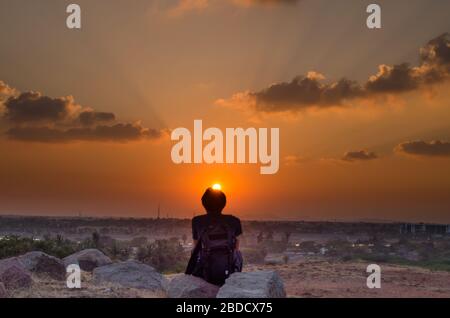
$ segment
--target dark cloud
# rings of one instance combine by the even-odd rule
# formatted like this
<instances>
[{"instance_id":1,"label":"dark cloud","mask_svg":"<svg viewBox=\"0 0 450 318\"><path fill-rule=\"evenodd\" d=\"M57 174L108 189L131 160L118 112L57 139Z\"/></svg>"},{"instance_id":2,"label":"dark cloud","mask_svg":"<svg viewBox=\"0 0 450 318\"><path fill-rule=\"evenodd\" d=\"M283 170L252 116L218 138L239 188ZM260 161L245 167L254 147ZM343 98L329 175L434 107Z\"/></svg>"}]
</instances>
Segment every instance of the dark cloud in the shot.
<instances>
[{"instance_id":1,"label":"dark cloud","mask_svg":"<svg viewBox=\"0 0 450 318\"><path fill-rule=\"evenodd\" d=\"M420 51L420 66L413 67L407 63L392 66L380 65L378 73L370 77L368 81L362 85L344 78L332 83L324 83L324 77L316 72L311 72L306 76L298 76L290 82L277 83L257 92L243 92L235 94L230 100L218 100L216 104L243 107L254 107L257 111L270 112L299 111L307 108L316 107L326 107L343 105L347 101L358 98L369 98L379 94L396 94L416 90L428 85L445 81L450 78L450 33L444 33L426 44Z\"/></svg>"},{"instance_id":2,"label":"dark cloud","mask_svg":"<svg viewBox=\"0 0 450 318\"><path fill-rule=\"evenodd\" d=\"M383 65L379 66L379 71L377 75L372 76L369 80L366 85L367 90L373 92L392 93L403 92L412 90L416 89L419 85L419 78L414 75L414 71L409 64L406 63L398 65L391 66Z\"/></svg>"},{"instance_id":3,"label":"dark cloud","mask_svg":"<svg viewBox=\"0 0 450 318\"><path fill-rule=\"evenodd\" d=\"M88 110L90 111L84 111L80 113L79 118L80 121L82 125L86 126L90 126L94 124L100 123L111 122L115 121L116 117L114 113L106 112L100 112L92 111Z\"/></svg>"},{"instance_id":4,"label":"dark cloud","mask_svg":"<svg viewBox=\"0 0 450 318\"><path fill-rule=\"evenodd\" d=\"M369 91L377 92L392 93L408 91L416 89L425 85L431 84L443 81L449 78L450 74L450 33L445 33L428 42L425 46L420 49L420 56L421 64L417 67L412 67L406 63L391 67L386 65L380 65L378 74L371 77L367 83L366 86Z\"/></svg>"},{"instance_id":5,"label":"dark cloud","mask_svg":"<svg viewBox=\"0 0 450 318\"><path fill-rule=\"evenodd\" d=\"M119 123L111 126L101 125L91 128L82 127L80 128L71 128L66 130L47 127L15 127L8 130L7 135L10 139L31 142L58 143L64 143L78 141L106 141L123 142L139 140L148 138L155 139L162 137L162 132L158 130L143 128L141 125L128 123L124 124Z\"/></svg>"},{"instance_id":6,"label":"dark cloud","mask_svg":"<svg viewBox=\"0 0 450 318\"><path fill-rule=\"evenodd\" d=\"M26 92L16 96L10 97L5 103L6 112L5 112L4 117L11 121L16 123L48 121L60 121L66 118L70 112L70 109L73 104L73 100L71 97L61 98L51 98L47 96L44 96L36 92Z\"/></svg>"},{"instance_id":7,"label":"dark cloud","mask_svg":"<svg viewBox=\"0 0 450 318\"><path fill-rule=\"evenodd\" d=\"M429 142L423 141L412 141L406 142L400 144L396 147L396 151L408 154L421 156L444 157L450 157L450 142L442 141L433 141Z\"/></svg>"},{"instance_id":8,"label":"dark cloud","mask_svg":"<svg viewBox=\"0 0 450 318\"><path fill-rule=\"evenodd\" d=\"M145 139L155 139L163 136L163 131L144 127L138 123L126 123L118 122L114 113L97 111L77 105L72 97L51 98L38 92L28 92L20 93L0 81L0 92L9 95L4 103L4 110L2 116L7 127L6 135L9 139L21 141L55 143L78 141L111 141L124 142Z\"/></svg>"},{"instance_id":9,"label":"dark cloud","mask_svg":"<svg viewBox=\"0 0 450 318\"><path fill-rule=\"evenodd\" d=\"M256 104L259 110L266 111L278 111L289 110L294 105L298 108L308 107L314 105L328 106L341 104L345 99L354 98L361 95L363 92L356 82L344 79L332 84L322 84L320 75L315 73L311 73L305 77L298 77L289 83L283 83L275 84L259 92L250 94L256 99Z\"/></svg>"},{"instance_id":10,"label":"dark cloud","mask_svg":"<svg viewBox=\"0 0 450 318\"><path fill-rule=\"evenodd\" d=\"M352 151L345 153L344 158L343 156L342 160L347 161L365 161L377 159L379 157L373 152L369 152L365 150L361 150L359 151Z\"/></svg>"},{"instance_id":11,"label":"dark cloud","mask_svg":"<svg viewBox=\"0 0 450 318\"><path fill-rule=\"evenodd\" d=\"M443 65L448 67L450 64L450 33L446 32L440 36L428 42L426 46L421 49L420 54L421 60L423 64L432 64Z\"/></svg>"},{"instance_id":12,"label":"dark cloud","mask_svg":"<svg viewBox=\"0 0 450 318\"><path fill-rule=\"evenodd\" d=\"M369 92L382 93L399 93L414 90L427 85L447 80L450 76L450 33L445 33L428 42L425 46L420 49L420 65L416 67L412 67L407 63L392 66L380 65L378 74L371 76L369 80L366 84L366 88Z\"/></svg>"}]
</instances>

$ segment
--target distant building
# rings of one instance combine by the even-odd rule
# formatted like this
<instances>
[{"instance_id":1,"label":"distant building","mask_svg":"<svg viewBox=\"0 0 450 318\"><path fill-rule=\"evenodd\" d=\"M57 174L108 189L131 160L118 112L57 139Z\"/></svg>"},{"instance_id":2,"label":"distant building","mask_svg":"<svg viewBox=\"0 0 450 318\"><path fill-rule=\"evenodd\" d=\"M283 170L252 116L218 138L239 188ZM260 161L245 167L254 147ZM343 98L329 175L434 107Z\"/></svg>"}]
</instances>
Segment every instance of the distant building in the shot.
<instances>
[{"instance_id":1,"label":"distant building","mask_svg":"<svg viewBox=\"0 0 450 318\"><path fill-rule=\"evenodd\" d=\"M400 225L400 233L403 234L432 234L441 235L450 234L450 225L436 224L414 223L405 223Z\"/></svg>"}]
</instances>

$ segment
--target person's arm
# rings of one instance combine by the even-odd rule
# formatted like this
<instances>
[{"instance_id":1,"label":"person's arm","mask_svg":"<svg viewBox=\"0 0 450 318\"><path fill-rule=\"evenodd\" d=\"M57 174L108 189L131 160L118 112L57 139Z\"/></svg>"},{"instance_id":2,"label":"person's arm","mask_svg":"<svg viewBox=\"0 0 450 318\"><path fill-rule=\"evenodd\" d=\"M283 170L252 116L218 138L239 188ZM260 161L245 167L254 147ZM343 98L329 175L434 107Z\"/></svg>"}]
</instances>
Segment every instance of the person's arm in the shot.
<instances>
[{"instance_id":1,"label":"person's arm","mask_svg":"<svg viewBox=\"0 0 450 318\"><path fill-rule=\"evenodd\" d=\"M193 218L192 221L192 230L193 244L192 253L197 245L198 241L198 234L196 229L195 218Z\"/></svg>"},{"instance_id":2,"label":"person's arm","mask_svg":"<svg viewBox=\"0 0 450 318\"><path fill-rule=\"evenodd\" d=\"M235 249L238 251L240 247L240 241L239 236L243 234L241 222L238 218L235 218L236 222L236 230L235 234L236 236L236 240Z\"/></svg>"},{"instance_id":3,"label":"person's arm","mask_svg":"<svg viewBox=\"0 0 450 318\"><path fill-rule=\"evenodd\" d=\"M235 248L238 252L239 251L240 243L239 238L236 238L236 241Z\"/></svg>"}]
</instances>

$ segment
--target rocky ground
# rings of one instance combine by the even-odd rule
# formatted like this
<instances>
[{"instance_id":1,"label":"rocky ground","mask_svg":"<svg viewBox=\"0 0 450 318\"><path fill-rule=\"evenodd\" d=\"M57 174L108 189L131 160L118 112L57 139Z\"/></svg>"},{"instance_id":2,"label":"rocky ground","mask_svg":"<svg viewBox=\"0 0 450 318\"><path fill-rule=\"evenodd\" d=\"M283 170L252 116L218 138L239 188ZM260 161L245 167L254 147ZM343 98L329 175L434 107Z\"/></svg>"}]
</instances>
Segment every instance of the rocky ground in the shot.
<instances>
[{"instance_id":1,"label":"rocky ground","mask_svg":"<svg viewBox=\"0 0 450 318\"><path fill-rule=\"evenodd\" d=\"M381 289L369 289L366 285L367 275L366 270L368 263L332 261L322 258L308 258L287 264L271 265L247 265L244 273L234 274L221 289L194 277L181 274L169 275L162 275L149 266L135 261L113 262L98 250L85 250L61 260L43 253L37 252L28 253L19 257L0 260L0 297L29 298L116 298L205 297L245 297L303 297L307 298L324 297L450 297L450 272L434 271L415 267L381 264ZM81 289L67 289L65 278L65 269L68 263L79 263L82 270Z\"/></svg>"},{"instance_id":2,"label":"rocky ground","mask_svg":"<svg viewBox=\"0 0 450 318\"><path fill-rule=\"evenodd\" d=\"M242 298L283 298L287 296L281 279L276 271L257 271L233 274L222 288L210 284L199 278L182 274L164 276L149 265L133 260L114 262L99 250L93 249L86 249L62 259L40 252L32 252L15 257L0 260L0 298L106 298L134 298L139 297L154 298L158 297L181 298ZM69 274L66 280L66 267ZM70 284L74 285L72 289L68 288Z\"/></svg>"},{"instance_id":3,"label":"rocky ground","mask_svg":"<svg viewBox=\"0 0 450 318\"><path fill-rule=\"evenodd\" d=\"M381 289L369 289L366 285L367 274L366 270L368 263L358 262L350 262L330 261L322 259L306 259L295 264L281 265L248 266L247 270L268 269L277 271L283 280L288 297L395 297L419 297L446 298L450 297L450 272L436 271L415 267L381 264Z\"/></svg>"},{"instance_id":4,"label":"rocky ground","mask_svg":"<svg viewBox=\"0 0 450 318\"><path fill-rule=\"evenodd\" d=\"M33 275L33 285L29 288L24 288L15 290L10 293L9 297L16 298L159 298L166 297L164 294L143 289L129 288L117 284L105 283L97 283L93 281L92 273L87 272L83 272L82 279L82 285L80 289L68 289L64 281L58 281L42 275Z\"/></svg>"}]
</instances>

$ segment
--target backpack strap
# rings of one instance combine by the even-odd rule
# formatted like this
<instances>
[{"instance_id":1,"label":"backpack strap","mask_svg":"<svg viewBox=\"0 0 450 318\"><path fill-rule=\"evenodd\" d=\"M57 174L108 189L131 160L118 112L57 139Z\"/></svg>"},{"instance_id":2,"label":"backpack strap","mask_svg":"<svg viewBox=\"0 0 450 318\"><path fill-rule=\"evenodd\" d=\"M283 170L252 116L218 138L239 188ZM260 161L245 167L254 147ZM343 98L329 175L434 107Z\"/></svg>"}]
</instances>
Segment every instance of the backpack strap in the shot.
<instances>
[{"instance_id":1,"label":"backpack strap","mask_svg":"<svg viewBox=\"0 0 450 318\"><path fill-rule=\"evenodd\" d=\"M194 273L198 264L198 259L200 255L200 253L202 249L202 238L205 234L207 232L207 228L202 231L202 232L199 236L196 244L192 252L186 269L185 274L190 275Z\"/></svg>"},{"instance_id":2,"label":"backpack strap","mask_svg":"<svg viewBox=\"0 0 450 318\"><path fill-rule=\"evenodd\" d=\"M192 252L186 269L185 274L190 275L194 273L201 247L201 245L200 241L198 241Z\"/></svg>"}]
</instances>

